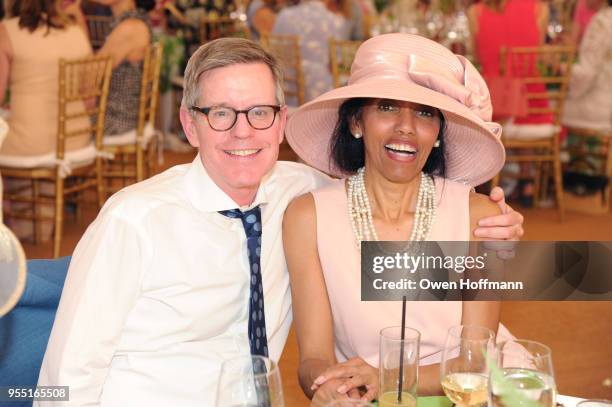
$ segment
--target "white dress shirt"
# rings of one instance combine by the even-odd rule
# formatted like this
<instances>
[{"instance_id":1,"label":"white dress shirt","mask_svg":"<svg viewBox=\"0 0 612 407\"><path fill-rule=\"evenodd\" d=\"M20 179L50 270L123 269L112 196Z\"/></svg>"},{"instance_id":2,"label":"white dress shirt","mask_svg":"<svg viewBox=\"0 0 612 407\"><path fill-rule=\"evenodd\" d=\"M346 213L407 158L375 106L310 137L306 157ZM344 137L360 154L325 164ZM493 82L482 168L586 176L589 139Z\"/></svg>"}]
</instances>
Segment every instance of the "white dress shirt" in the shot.
<instances>
[{"instance_id":1,"label":"white dress shirt","mask_svg":"<svg viewBox=\"0 0 612 407\"><path fill-rule=\"evenodd\" d=\"M75 250L40 373L38 385L70 385L70 402L56 405L95 406L182 406L214 406L220 365L224 359L250 352L247 338L250 276L245 233L240 219L228 218L216 212L239 207L208 176L198 156L193 163L174 167L155 177L122 190L111 198L88 229ZM278 361L285 344L291 321L291 302L289 281L282 244L282 218L286 207L293 198L329 182L327 177L301 164L280 161L262 182L251 207L261 205L263 233L261 262L265 303L265 316L270 357Z\"/></svg>"}]
</instances>

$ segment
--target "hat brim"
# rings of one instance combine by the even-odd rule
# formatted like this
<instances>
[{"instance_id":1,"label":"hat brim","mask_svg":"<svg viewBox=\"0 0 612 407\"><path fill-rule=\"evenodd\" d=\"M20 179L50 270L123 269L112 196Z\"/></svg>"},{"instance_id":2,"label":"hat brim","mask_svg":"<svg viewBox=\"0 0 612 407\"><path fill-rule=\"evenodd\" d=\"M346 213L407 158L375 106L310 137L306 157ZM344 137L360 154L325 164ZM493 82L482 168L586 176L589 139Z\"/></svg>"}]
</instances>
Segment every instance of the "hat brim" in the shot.
<instances>
[{"instance_id":1,"label":"hat brim","mask_svg":"<svg viewBox=\"0 0 612 407\"><path fill-rule=\"evenodd\" d=\"M442 111L446 120L445 143L446 178L474 186L484 183L500 171L505 160L505 150L500 140L501 126L495 123L484 121L463 104L448 96L417 84L409 80L391 79L376 79L334 89L305 104L292 114L287 125L286 134L288 142L297 155L308 164L335 177L344 177L349 175L336 167L330 158L330 140L338 118L338 109L343 102L351 98L378 98L398 100L422 104L434 107Z\"/></svg>"}]
</instances>

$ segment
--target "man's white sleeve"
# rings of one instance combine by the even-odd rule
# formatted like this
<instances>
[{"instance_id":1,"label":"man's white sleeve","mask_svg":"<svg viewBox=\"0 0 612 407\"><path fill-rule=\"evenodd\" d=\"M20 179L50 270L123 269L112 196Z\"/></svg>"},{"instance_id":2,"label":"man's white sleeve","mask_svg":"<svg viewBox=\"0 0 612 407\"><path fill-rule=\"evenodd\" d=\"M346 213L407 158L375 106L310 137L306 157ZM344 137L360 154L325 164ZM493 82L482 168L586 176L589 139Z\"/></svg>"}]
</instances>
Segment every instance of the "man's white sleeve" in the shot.
<instances>
[{"instance_id":1,"label":"man's white sleeve","mask_svg":"<svg viewBox=\"0 0 612 407\"><path fill-rule=\"evenodd\" d=\"M151 258L150 247L142 230L116 207L106 208L88 229L78 245L72 259L39 377L38 386L69 386L70 403L57 405L92 406L99 405L103 388L114 353L121 337L125 322L139 295L146 259ZM51 403L40 403L46 406Z\"/></svg>"}]
</instances>

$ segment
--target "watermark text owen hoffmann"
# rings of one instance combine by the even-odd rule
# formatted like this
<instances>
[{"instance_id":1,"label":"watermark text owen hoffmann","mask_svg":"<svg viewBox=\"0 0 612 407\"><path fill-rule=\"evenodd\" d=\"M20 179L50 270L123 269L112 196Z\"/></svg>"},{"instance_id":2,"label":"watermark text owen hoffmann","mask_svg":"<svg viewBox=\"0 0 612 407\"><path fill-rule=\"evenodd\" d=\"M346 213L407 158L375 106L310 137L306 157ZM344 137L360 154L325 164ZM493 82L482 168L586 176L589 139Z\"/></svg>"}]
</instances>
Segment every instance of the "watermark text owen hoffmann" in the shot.
<instances>
[{"instance_id":1,"label":"watermark text owen hoffmann","mask_svg":"<svg viewBox=\"0 0 612 407\"><path fill-rule=\"evenodd\" d=\"M509 248L513 255L508 256L508 243L482 242L362 242L361 253L361 292L363 301L378 301L401 300L404 295L410 300L435 301L458 300L612 300L612 274L609 266L612 262L612 242L517 242Z\"/></svg>"}]
</instances>

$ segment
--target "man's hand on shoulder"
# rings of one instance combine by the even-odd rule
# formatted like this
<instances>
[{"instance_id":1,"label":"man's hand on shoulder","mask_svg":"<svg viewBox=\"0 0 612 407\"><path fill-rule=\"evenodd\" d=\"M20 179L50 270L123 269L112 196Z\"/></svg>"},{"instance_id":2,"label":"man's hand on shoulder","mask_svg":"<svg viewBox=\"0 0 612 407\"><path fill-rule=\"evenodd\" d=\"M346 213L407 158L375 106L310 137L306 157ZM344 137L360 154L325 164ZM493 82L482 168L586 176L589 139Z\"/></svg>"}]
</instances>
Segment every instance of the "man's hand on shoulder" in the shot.
<instances>
[{"instance_id":1,"label":"man's hand on shoulder","mask_svg":"<svg viewBox=\"0 0 612 407\"><path fill-rule=\"evenodd\" d=\"M501 213L495 215L482 218L477 221L477 227L474 231L474 236L486 239L509 240L519 240L524 234L523 225L523 216L508 205L505 201L503 190L498 187L494 187L489 196L489 200L497 205Z\"/></svg>"}]
</instances>

